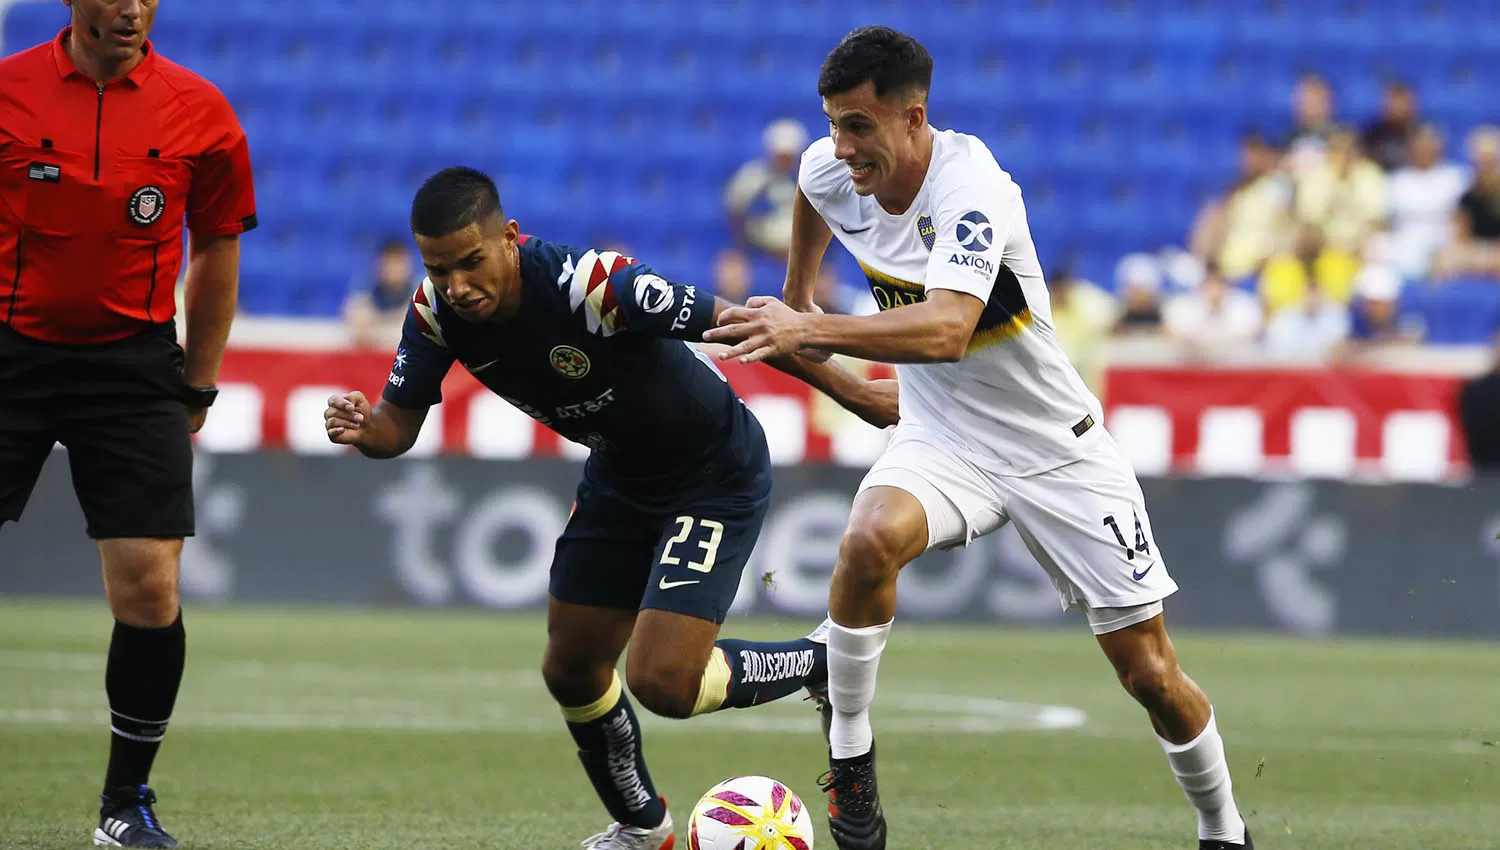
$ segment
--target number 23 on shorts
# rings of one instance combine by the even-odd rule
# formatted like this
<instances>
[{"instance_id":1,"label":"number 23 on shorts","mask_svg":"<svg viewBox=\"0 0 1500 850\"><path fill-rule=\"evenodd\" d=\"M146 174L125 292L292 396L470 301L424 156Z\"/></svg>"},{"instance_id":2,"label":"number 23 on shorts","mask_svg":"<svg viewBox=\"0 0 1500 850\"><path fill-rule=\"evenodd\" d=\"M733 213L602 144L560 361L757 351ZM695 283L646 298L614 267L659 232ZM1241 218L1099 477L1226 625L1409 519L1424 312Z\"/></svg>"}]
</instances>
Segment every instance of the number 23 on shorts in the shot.
<instances>
[{"instance_id":1,"label":"number 23 on shorts","mask_svg":"<svg viewBox=\"0 0 1500 850\"><path fill-rule=\"evenodd\" d=\"M675 518L678 529L663 547L660 563L666 566L681 565L683 557L693 556L686 564L688 569L708 574L713 568L724 531L724 524L713 519L697 519L686 515ZM680 549L674 554L674 549L694 535L696 529L702 536L694 541L701 555L691 549L682 554Z\"/></svg>"}]
</instances>

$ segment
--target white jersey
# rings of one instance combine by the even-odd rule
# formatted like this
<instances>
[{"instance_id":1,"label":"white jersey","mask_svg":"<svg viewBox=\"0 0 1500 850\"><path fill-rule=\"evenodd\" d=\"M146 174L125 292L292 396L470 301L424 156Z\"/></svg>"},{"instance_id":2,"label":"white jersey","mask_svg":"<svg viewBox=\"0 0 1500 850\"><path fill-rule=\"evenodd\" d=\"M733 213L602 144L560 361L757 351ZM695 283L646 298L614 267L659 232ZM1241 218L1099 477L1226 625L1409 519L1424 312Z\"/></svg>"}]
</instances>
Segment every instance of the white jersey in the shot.
<instances>
[{"instance_id":1,"label":"white jersey","mask_svg":"<svg viewBox=\"0 0 1500 850\"><path fill-rule=\"evenodd\" d=\"M1100 403L1088 390L1055 339L1046 284L1028 227L1020 190L978 137L934 129L932 157L924 182L910 207L901 215L889 215L872 196L857 196L846 165L835 158L831 137L814 142L802 156L799 187L862 267L881 310L922 302L930 289L949 289L974 295L986 304L963 359L953 363L897 365L902 423L924 426L981 469L1016 477L1053 469L1082 457L1103 433Z\"/></svg>"}]
</instances>

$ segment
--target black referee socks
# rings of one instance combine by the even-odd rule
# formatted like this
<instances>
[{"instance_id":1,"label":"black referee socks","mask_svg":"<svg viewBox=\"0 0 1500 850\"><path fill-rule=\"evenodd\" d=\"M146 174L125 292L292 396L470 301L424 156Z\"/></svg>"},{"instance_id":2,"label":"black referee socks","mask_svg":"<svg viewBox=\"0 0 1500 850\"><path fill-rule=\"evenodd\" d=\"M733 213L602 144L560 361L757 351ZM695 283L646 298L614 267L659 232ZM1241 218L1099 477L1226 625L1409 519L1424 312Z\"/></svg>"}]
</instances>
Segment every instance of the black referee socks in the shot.
<instances>
[{"instance_id":1,"label":"black referee socks","mask_svg":"<svg viewBox=\"0 0 1500 850\"><path fill-rule=\"evenodd\" d=\"M111 748L105 784L106 789L123 786L136 787L146 784L175 703L185 664L185 633L180 610L176 621L164 628L139 628L116 621L106 666L106 687L111 713Z\"/></svg>"}]
</instances>

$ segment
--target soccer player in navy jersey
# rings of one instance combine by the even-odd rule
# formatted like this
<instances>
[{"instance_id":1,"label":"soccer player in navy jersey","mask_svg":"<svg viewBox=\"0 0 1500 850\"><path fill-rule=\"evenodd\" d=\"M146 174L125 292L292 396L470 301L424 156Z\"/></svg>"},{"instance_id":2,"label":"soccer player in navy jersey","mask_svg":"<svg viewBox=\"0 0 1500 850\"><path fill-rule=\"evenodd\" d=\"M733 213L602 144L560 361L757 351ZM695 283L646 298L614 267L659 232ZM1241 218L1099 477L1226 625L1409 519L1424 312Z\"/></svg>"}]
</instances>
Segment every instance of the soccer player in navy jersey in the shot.
<instances>
[{"instance_id":1,"label":"soccer player in navy jersey","mask_svg":"<svg viewBox=\"0 0 1500 850\"><path fill-rule=\"evenodd\" d=\"M586 772L615 823L583 845L598 850L664 850L673 844L673 822L646 769L637 719L615 669L628 643L626 682L643 707L675 719L772 701L805 688L820 694L827 679L826 647L812 637L776 643L717 639L766 513L771 485L769 452L761 426L709 359L692 346L730 304L698 288L669 281L633 259L610 251L583 250L522 235L504 214L494 182L477 170L450 167L427 179L412 201L411 226L428 275L415 294L383 398L374 406L358 391L331 397L324 417L329 438L375 458L395 457L410 449L450 367L458 361L486 387L566 438L590 447L573 514L557 543L552 567L543 678L565 717ZM895 381L865 381L833 364L792 355L771 361L879 427L898 418Z\"/></svg>"}]
</instances>

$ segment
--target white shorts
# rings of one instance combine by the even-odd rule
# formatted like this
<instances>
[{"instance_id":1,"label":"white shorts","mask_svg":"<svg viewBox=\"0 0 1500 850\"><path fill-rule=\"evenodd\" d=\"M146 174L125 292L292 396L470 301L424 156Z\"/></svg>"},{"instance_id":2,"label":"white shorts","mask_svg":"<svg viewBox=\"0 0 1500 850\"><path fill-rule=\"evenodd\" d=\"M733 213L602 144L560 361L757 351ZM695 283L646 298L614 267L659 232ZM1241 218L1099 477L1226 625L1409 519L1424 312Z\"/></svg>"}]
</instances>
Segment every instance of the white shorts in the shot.
<instances>
[{"instance_id":1,"label":"white shorts","mask_svg":"<svg viewBox=\"0 0 1500 850\"><path fill-rule=\"evenodd\" d=\"M1107 432L1084 457L1053 470L1024 477L1003 476L981 470L921 426L898 425L884 451L862 481L859 490L886 485L908 492L920 502L926 514L929 532L928 548L947 549L962 546L1011 522L1058 590L1064 610L1085 612L1096 635L1140 623L1162 612L1161 601L1178 589L1157 550L1142 492L1132 468Z\"/></svg>"}]
</instances>

